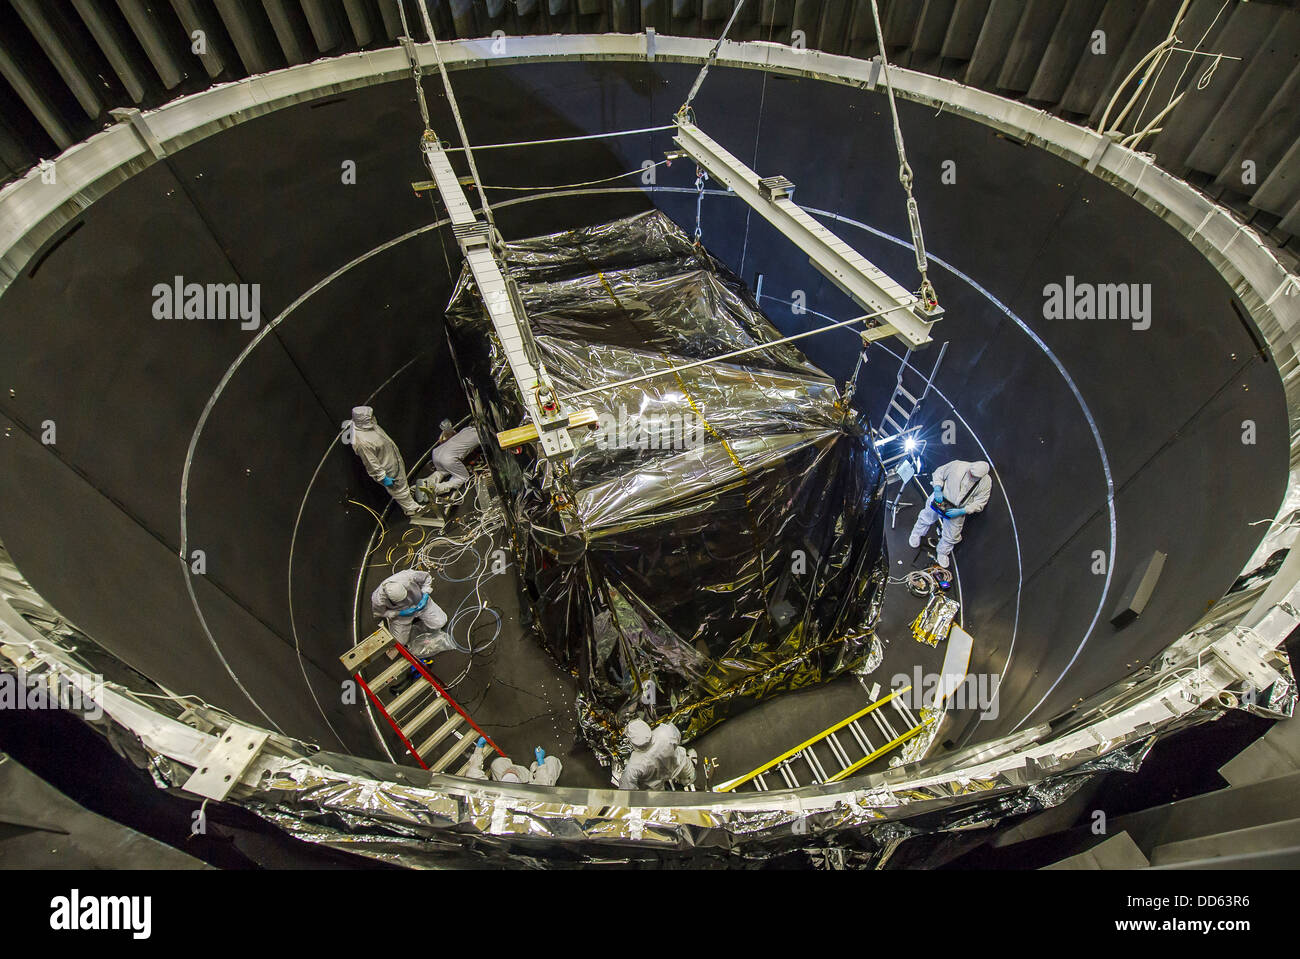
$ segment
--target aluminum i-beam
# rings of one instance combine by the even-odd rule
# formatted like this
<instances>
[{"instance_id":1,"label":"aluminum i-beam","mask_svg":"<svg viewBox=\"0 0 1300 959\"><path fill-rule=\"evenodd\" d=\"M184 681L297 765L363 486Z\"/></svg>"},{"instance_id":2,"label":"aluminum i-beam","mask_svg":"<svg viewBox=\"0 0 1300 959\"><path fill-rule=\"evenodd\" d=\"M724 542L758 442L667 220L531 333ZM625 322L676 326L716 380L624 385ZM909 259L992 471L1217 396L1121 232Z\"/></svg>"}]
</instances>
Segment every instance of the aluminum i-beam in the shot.
<instances>
[{"instance_id":1,"label":"aluminum i-beam","mask_svg":"<svg viewBox=\"0 0 1300 959\"><path fill-rule=\"evenodd\" d=\"M695 162L767 220L809 257L810 263L870 314L882 314L878 321L912 350L931 342L930 328L944 313L938 305L926 310L924 303L795 204L793 198L794 185L784 177L763 178L691 123L679 117L676 121L675 143Z\"/></svg>"},{"instance_id":2,"label":"aluminum i-beam","mask_svg":"<svg viewBox=\"0 0 1300 959\"><path fill-rule=\"evenodd\" d=\"M555 390L538 355L522 306L507 280L492 248L490 226L475 215L445 151L432 137L425 137L423 148L433 180L448 211L454 235L473 276L535 429L526 427L499 434L498 441L503 446L515 446L527 441L538 440L547 459L565 458L573 453L574 446L568 427L579 425L559 408Z\"/></svg>"}]
</instances>

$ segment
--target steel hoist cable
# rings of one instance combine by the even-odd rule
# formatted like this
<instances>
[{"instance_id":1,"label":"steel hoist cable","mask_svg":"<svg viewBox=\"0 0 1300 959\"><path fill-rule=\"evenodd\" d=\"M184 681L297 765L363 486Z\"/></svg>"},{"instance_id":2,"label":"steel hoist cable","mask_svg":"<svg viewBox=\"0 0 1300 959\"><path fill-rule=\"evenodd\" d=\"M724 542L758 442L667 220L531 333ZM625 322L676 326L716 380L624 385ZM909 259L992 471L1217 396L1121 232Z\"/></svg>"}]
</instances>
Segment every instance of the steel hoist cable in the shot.
<instances>
[{"instance_id":1,"label":"steel hoist cable","mask_svg":"<svg viewBox=\"0 0 1300 959\"><path fill-rule=\"evenodd\" d=\"M424 26L434 52L436 62L474 185L480 198L481 210L495 237L499 237L494 219L476 164L471 146L455 94L441 54L439 43L429 13L426 0L415 0L420 11ZM432 137L433 133L419 78L418 65L415 61L413 49L408 49L408 56L413 60L413 67L417 72L416 81L422 113L426 126L425 137ZM399 0L399 9L404 30L409 34L403 2Z\"/></svg>"},{"instance_id":2,"label":"steel hoist cable","mask_svg":"<svg viewBox=\"0 0 1300 959\"><path fill-rule=\"evenodd\" d=\"M926 311L931 310L938 305L937 296L928 277L928 261L921 226L919 211L913 192L913 174L906 157L904 142L896 104L877 0L871 0L872 15L880 53L882 71L885 81L899 163L899 179L907 195L906 205L918 270L921 278L920 294Z\"/></svg>"},{"instance_id":3,"label":"steel hoist cable","mask_svg":"<svg viewBox=\"0 0 1300 959\"><path fill-rule=\"evenodd\" d=\"M699 92L708 72L737 17L744 5L745 0L738 0L722 32L711 49L694 82L684 102L677 112L679 116L686 114L690 109L695 98Z\"/></svg>"}]
</instances>

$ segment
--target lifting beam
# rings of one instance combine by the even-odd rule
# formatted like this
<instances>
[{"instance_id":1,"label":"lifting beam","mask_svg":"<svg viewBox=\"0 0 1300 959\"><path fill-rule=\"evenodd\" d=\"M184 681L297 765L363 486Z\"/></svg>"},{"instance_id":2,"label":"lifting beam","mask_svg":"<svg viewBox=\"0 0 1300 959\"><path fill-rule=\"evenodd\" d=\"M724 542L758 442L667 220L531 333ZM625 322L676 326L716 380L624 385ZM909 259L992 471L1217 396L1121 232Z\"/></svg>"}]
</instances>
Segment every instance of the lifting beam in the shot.
<instances>
[{"instance_id":1,"label":"lifting beam","mask_svg":"<svg viewBox=\"0 0 1300 959\"><path fill-rule=\"evenodd\" d=\"M794 185L783 176L763 178L703 132L685 116L677 116L675 142L696 163L745 202L808 255L810 263L867 312L886 314L880 324L912 350L931 342L930 328L944 313L935 301L926 302L908 291L793 202Z\"/></svg>"},{"instance_id":2,"label":"lifting beam","mask_svg":"<svg viewBox=\"0 0 1300 959\"><path fill-rule=\"evenodd\" d=\"M572 414L582 419L581 423L572 421L570 414L563 412L553 385L541 361L517 290L503 272L493 247L491 225L475 216L445 150L432 134L427 134L421 144L435 185L447 209L455 238L470 269L531 419L531 424L497 435L501 447L517 446L522 441L540 441L544 455L549 459L565 459L575 451L569 429L594 422L595 413L589 409Z\"/></svg>"}]
</instances>

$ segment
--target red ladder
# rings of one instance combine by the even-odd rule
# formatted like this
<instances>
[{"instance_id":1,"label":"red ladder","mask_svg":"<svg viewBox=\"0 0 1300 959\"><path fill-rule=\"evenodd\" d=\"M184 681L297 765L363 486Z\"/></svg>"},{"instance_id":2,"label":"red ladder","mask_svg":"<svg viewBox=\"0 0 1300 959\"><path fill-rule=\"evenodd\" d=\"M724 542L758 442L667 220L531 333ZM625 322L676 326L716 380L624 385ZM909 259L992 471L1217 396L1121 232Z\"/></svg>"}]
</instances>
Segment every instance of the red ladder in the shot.
<instances>
[{"instance_id":1,"label":"red ladder","mask_svg":"<svg viewBox=\"0 0 1300 959\"><path fill-rule=\"evenodd\" d=\"M480 735L501 757L506 755L416 658L382 624L376 631L339 658L353 675L370 700L387 721L421 768L437 773L445 771L459 757L464 760L455 775L465 775L470 765L470 751ZM407 674L413 666L418 674L414 682L385 702L381 697L397 680ZM430 764L424 759L450 738L453 742ZM418 733L432 724L432 730L417 748L414 744ZM363 676L363 671L372 664L381 668L368 680Z\"/></svg>"}]
</instances>

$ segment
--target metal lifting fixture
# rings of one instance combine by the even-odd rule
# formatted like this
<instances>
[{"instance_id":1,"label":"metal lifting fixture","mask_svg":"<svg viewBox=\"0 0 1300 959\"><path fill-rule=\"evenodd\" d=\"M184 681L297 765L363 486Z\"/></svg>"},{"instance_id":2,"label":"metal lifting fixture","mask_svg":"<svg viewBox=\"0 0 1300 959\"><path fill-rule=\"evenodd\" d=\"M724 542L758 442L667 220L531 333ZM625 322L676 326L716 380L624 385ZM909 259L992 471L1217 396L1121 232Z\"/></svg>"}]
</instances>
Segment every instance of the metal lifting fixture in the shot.
<instances>
[{"instance_id":1,"label":"metal lifting fixture","mask_svg":"<svg viewBox=\"0 0 1300 959\"><path fill-rule=\"evenodd\" d=\"M807 254L811 264L869 313L880 317L879 325L871 331L896 336L912 349L931 343L930 328L944 313L935 300L912 294L793 202L794 184L782 176L763 178L699 129L684 111L676 116L675 142L692 160L756 211Z\"/></svg>"},{"instance_id":2,"label":"metal lifting fixture","mask_svg":"<svg viewBox=\"0 0 1300 959\"><path fill-rule=\"evenodd\" d=\"M425 0L417 0L453 115L473 182L480 196L482 219L475 213L450 162L448 152L432 130L414 44L408 36L401 39L411 64L425 130L421 143L423 155L451 220L453 234L470 270L507 359L531 422L497 435L503 449L539 441L546 459L565 460L575 451L569 429L596 424L595 410L587 409L570 414L563 411L561 401L540 358L515 282L508 278L497 253L500 242L448 74L443 63ZM404 7L399 4L403 27L407 27Z\"/></svg>"}]
</instances>

